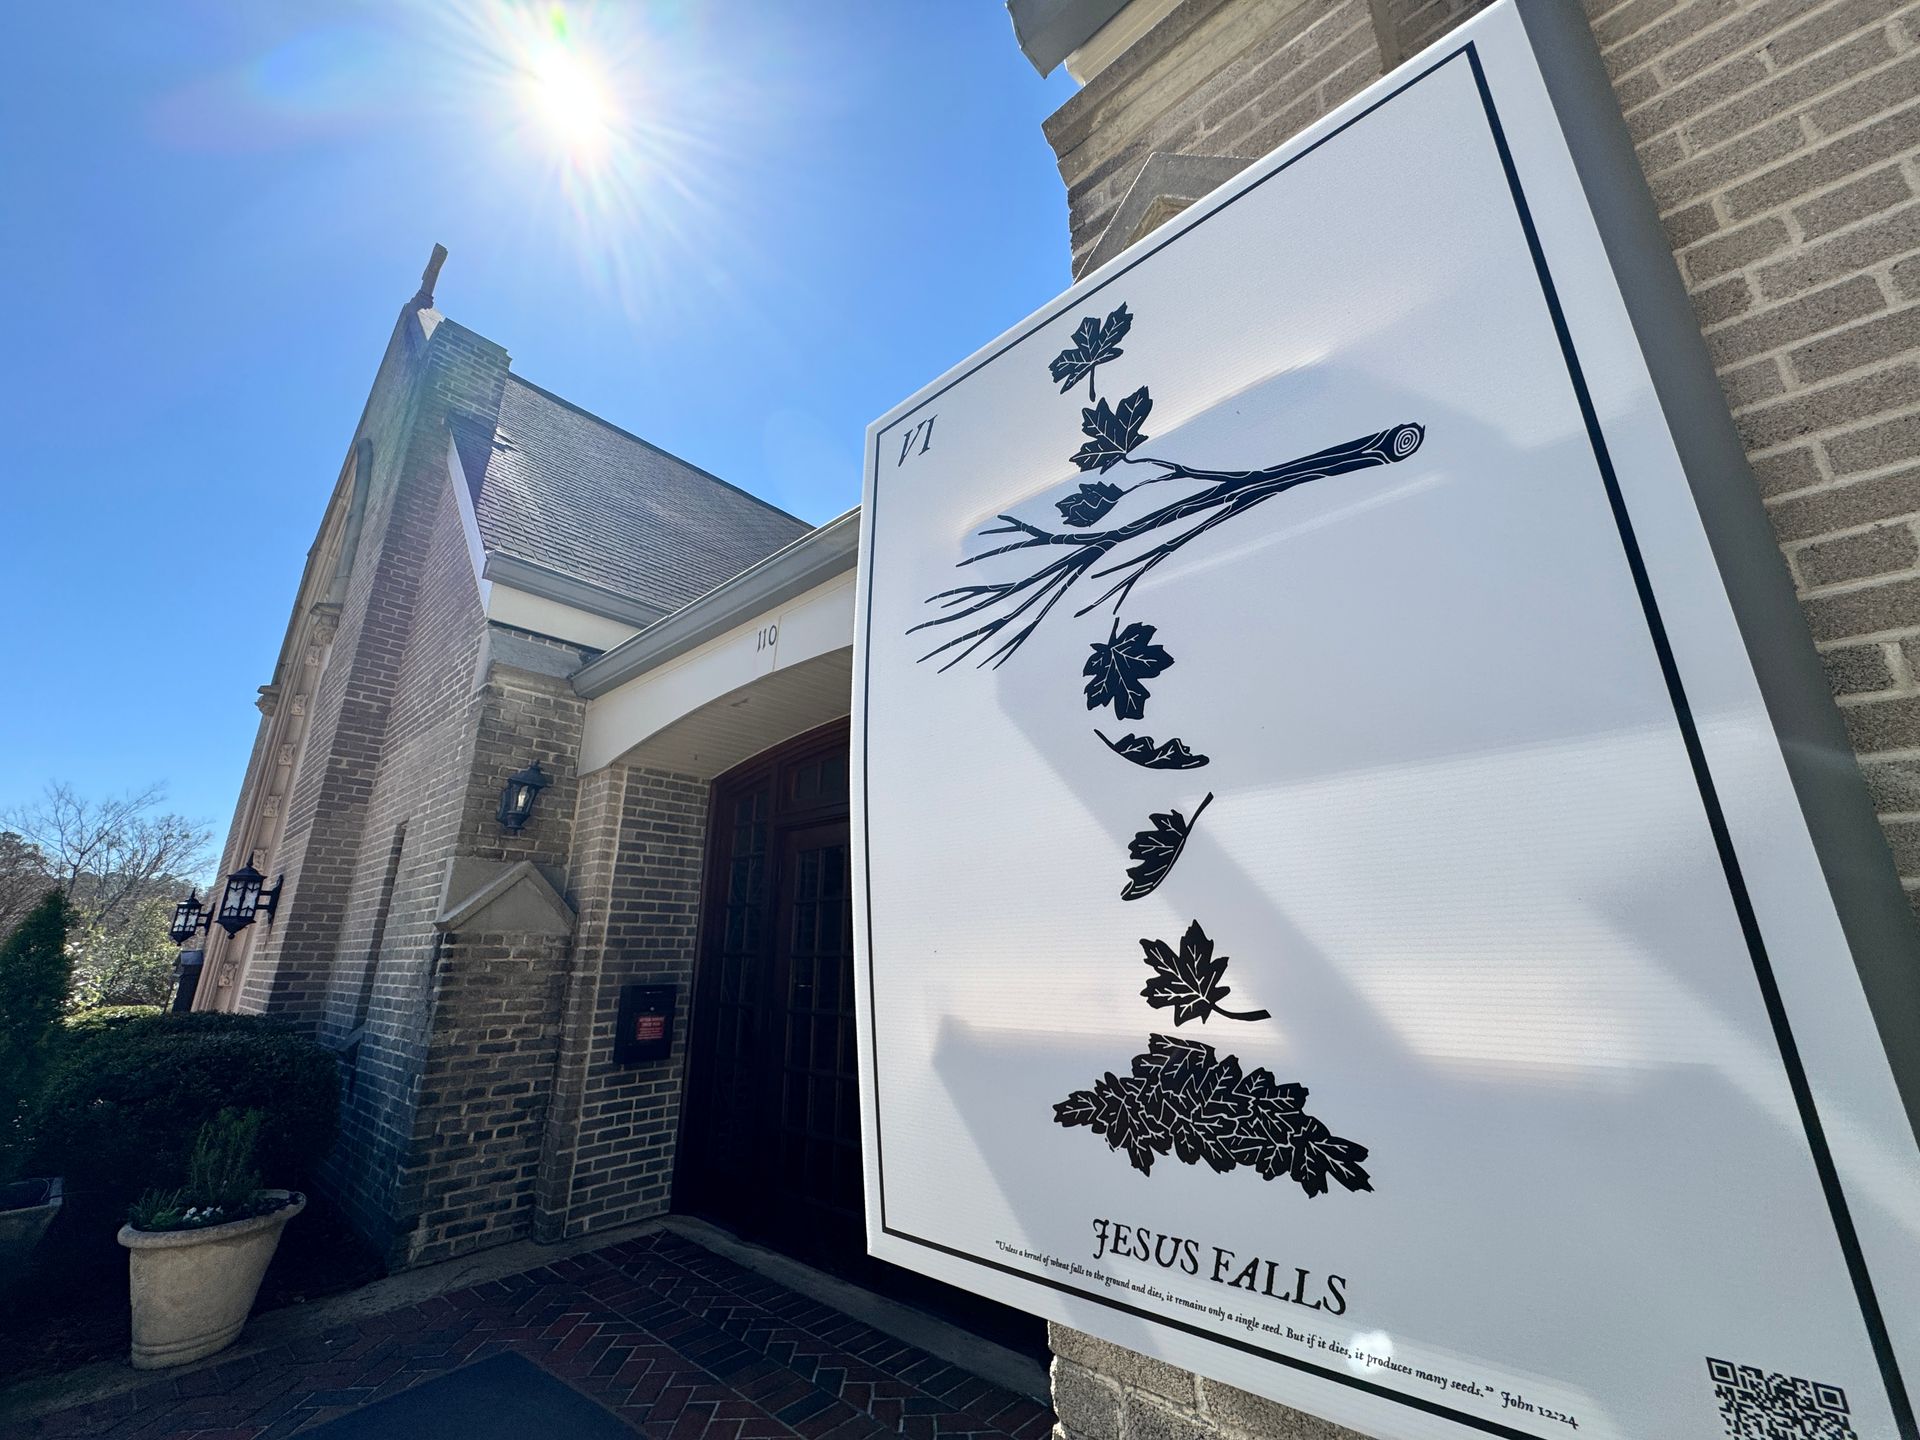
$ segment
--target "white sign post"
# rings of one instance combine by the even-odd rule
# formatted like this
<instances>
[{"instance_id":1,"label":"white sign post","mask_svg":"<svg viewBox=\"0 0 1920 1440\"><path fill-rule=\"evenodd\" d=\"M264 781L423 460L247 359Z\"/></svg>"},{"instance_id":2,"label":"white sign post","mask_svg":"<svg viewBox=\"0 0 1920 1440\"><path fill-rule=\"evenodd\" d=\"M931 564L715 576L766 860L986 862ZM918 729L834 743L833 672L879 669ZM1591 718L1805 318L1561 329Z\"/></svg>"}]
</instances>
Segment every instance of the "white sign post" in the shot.
<instances>
[{"instance_id":1,"label":"white sign post","mask_svg":"<svg viewBox=\"0 0 1920 1440\"><path fill-rule=\"evenodd\" d=\"M1910 1437L1920 1368L1920 1153L1898 1081L1915 1061L1912 927L1577 5L1505 0L1120 257L879 421L869 434L854 708L859 1004L869 1237L873 1254L1377 1436Z\"/></svg>"}]
</instances>

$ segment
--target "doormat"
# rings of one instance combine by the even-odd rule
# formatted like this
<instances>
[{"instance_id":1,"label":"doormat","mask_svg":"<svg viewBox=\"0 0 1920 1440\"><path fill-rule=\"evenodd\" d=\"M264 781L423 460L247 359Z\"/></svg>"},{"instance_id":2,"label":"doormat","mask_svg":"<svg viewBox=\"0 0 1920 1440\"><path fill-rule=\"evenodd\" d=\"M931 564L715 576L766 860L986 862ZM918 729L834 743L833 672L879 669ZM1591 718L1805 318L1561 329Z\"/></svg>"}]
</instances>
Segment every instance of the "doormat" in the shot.
<instances>
[{"instance_id":1,"label":"doormat","mask_svg":"<svg viewBox=\"0 0 1920 1440\"><path fill-rule=\"evenodd\" d=\"M324 1424L309 1433L331 1440L525 1440L528 1435L566 1436L570 1440L631 1440L634 1432L608 1412L518 1354L505 1353L471 1364Z\"/></svg>"}]
</instances>

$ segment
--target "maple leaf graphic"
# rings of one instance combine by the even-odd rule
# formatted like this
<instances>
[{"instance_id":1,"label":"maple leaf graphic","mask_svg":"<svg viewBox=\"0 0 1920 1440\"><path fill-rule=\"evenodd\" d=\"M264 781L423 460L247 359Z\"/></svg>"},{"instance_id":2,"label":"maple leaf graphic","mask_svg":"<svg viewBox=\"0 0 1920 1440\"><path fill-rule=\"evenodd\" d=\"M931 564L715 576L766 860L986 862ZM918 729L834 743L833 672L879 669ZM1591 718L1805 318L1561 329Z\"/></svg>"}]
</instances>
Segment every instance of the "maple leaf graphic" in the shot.
<instances>
[{"instance_id":1,"label":"maple leaf graphic","mask_svg":"<svg viewBox=\"0 0 1920 1440\"><path fill-rule=\"evenodd\" d=\"M1118 346L1127 333L1134 319L1123 302L1102 321L1093 316L1083 317L1073 335L1074 345L1060 352L1050 363L1049 370L1063 394L1084 378L1089 382L1089 398L1093 397L1093 374L1098 365L1117 358L1124 353Z\"/></svg>"},{"instance_id":2,"label":"maple leaf graphic","mask_svg":"<svg viewBox=\"0 0 1920 1440\"><path fill-rule=\"evenodd\" d=\"M1124 493L1119 487L1107 482L1085 482L1071 495L1056 502L1064 523L1071 526L1084 528L1093 524L1105 516L1122 497Z\"/></svg>"},{"instance_id":3,"label":"maple leaf graphic","mask_svg":"<svg viewBox=\"0 0 1920 1440\"><path fill-rule=\"evenodd\" d=\"M1175 1026L1197 1018L1203 1023L1213 1014L1244 1022L1271 1019L1269 1011L1238 1012L1226 1009L1221 1003L1232 988L1222 983L1229 957L1214 955L1214 944L1195 919L1185 933L1177 953L1162 940L1143 938L1141 942L1147 964L1155 973L1140 993L1153 1008L1173 1008Z\"/></svg>"},{"instance_id":4,"label":"maple leaf graphic","mask_svg":"<svg viewBox=\"0 0 1920 1440\"><path fill-rule=\"evenodd\" d=\"M1150 1177L1155 1160L1173 1154L1184 1164L1205 1163L1220 1174L1245 1166L1268 1180L1288 1177L1310 1198L1327 1193L1330 1180L1353 1192L1373 1190L1365 1165L1368 1147L1332 1134L1321 1120L1305 1113L1306 1087L1278 1081L1265 1067L1244 1073L1236 1056L1219 1057L1211 1045L1155 1034L1146 1053L1135 1057L1126 1077L1107 1072L1090 1090L1077 1091L1053 1106L1055 1123L1068 1128L1084 1126L1106 1139L1111 1149L1125 1150L1132 1166Z\"/></svg>"},{"instance_id":5,"label":"maple leaf graphic","mask_svg":"<svg viewBox=\"0 0 1920 1440\"><path fill-rule=\"evenodd\" d=\"M1120 630L1116 617L1108 642L1094 642L1082 673L1089 679L1085 689L1089 711L1110 704L1119 719L1142 719L1150 694L1143 682L1158 675L1175 664L1172 656L1161 646L1153 643L1156 626L1135 622Z\"/></svg>"},{"instance_id":6,"label":"maple leaf graphic","mask_svg":"<svg viewBox=\"0 0 1920 1440\"><path fill-rule=\"evenodd\" d=\"M1135 764L1146 768L1180 770L1198 768L1210 763L1209 756L1193 753L1181 739L1173 738L1157 746L1150 736L1140 736L1130 733L1115 741L1096 728L1095 734L1115 753Z\"/></svg>"},{"instance_id":7,"label":"maple leaf graphic","mask_svg":"<svg viewBox=\"0 0 1920 1440\"><path fill-rule=\"evenodd\" d=\"M1124 900L1139 899L1153 892L1168 875L1181 854L1195 824L1214 797L1210 791L1188 820L1177 810L1149 815L1151 828L1138 832L1129 844L1129 854L1137 863L1128 870L1129 879L1120 896Z\"/></svg>"},{"instance_id":8,"label":"maple leaf graphic","mask_svg":"<svg viewBox=\"0 0 1920 1440\"><path fill-rule=\"evenodd\" d=\"M1149 437L1140 429L1151 410L1152 403L1147 387L1143 386L1122 400L1116 411L1103 397L1092 407L1083 408L1082 432L1090 438L1071 458L1082 471L1095 470L1104 473L1125 458L1133 448Z\"/></svg>"}]
</instances>

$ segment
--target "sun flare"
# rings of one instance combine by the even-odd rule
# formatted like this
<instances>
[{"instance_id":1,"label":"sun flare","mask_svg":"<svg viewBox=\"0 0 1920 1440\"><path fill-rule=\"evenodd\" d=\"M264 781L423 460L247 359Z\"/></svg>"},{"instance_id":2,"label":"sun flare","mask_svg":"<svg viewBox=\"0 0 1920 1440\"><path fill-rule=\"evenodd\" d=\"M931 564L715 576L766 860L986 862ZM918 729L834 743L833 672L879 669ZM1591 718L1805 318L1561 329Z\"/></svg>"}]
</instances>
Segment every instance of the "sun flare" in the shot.
<instances>
[{"instance_id":1,"label":"sun flare","mask_svg":"<svg viewBox=\"0 0 1920 1440\"><path fill-rule=\"evenodd\" d=\"M652 314L710 292L687 283L696 273L724 287L699 237L725 232L742 140L770 123L768 86L743 84L734 48L709 34L695 0L491 0L453 7L416 0L424 51L441 56L439 99L459 131L463 181L492 196L504 231L548 257L565 251L627 315Z\"/></svg>"},{"instance_id":2,"label":"sun flare","mask_svg":"<svg viewBox=\"0 0 1920 1440\"><path fill-rule=\"evenodd\" d=\"M570 45L563 37L556 37L531 56L523 88L525 102L533 118L573 165L591 169L605 159L619 126L620 114L609 86L593 60Z\"/></svg>"}]
</instances>

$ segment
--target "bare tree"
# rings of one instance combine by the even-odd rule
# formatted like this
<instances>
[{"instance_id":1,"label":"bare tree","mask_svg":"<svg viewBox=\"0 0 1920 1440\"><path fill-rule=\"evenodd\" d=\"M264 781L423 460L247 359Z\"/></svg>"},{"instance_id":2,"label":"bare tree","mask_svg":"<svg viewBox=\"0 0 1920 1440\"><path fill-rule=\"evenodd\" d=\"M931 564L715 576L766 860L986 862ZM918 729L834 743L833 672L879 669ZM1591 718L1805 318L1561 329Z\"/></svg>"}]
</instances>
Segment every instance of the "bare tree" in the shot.
<instances>
[{"instance_id":1,"label":"bare tree","mask_svg":"<svg viewBox=\"0 0 1920 1440\"><path fill-rule=\"evenodd\" d=\"M111 930L136 906L162 888L173 888L203 871L210 861L211 829L164 808L165 788L156 784L118 797L96 800L85 798L66 783L51 783L37 802L0 813L0 825L39 854L49 881L63 889L73 907L76 930Z\"/></svg>"},{"instance_id":2,"label":"bare tree","mask_svg":"<svg viewBox=\"0 0 1920 1440\"><path fill-rule=\"evenodd\" d=\"M11 830L0 829L0 939L11 933L53 885L54 881L45 857L36 846Z\"/></svg>"}]
</instances>

